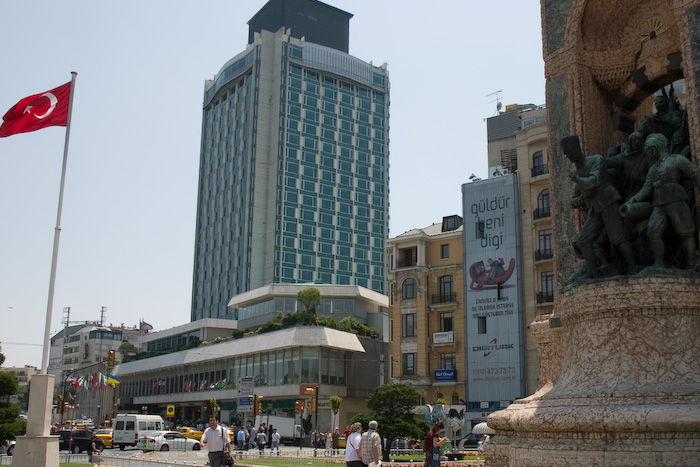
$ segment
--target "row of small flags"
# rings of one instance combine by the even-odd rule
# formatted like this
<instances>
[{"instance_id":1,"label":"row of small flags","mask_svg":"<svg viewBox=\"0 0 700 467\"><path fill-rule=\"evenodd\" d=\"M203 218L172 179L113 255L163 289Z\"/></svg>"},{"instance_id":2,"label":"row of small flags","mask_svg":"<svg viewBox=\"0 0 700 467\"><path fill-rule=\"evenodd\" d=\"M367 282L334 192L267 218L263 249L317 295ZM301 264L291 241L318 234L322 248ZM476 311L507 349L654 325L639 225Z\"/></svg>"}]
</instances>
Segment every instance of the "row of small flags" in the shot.
<instances>
[{"instance_id":1,"label":"row of small flags","mask_svg":"<svg viewBox=\"0 0 700 467\"><path fill-rule=\"evenodd\" d=\"M227 381L227 378L219 381L210 383L205 380L200 384L198 384L192 381L184 381L183 390L187 392L208 390L225 389L230 389L235 387L232 383ZM162 387L166 386L168 380L164 379L156 379L153 383L153 388Z\"/></svg>"},{"instance_id":2,"label":"row of small flags","mask_svg":"<svg viewBox=\"0 0 700 467\"><path fill-rule=\"evenodd\" d=\"M71 375L66 376L66 382L72 385L76 388L80 388L84 390L97 390L104 389L108 386L113 388L122 381L109 373L105 374L101 373L94 373L96 374L84 375L77 378Z\"/></svg>"},{"instance_id":3,"label":"row of small flags","mask_svg":"<svg viewBox=\"0 0 700 467\"><path fill-rule=\"evenodd\" d=\"M200 384L190 381L185 381L183 386L183 390L187 392L209 390L226 389L230 389L236 386L231 382L225 379L219 381L210 383L205 380Z\"/></svg>"}]
</instances>

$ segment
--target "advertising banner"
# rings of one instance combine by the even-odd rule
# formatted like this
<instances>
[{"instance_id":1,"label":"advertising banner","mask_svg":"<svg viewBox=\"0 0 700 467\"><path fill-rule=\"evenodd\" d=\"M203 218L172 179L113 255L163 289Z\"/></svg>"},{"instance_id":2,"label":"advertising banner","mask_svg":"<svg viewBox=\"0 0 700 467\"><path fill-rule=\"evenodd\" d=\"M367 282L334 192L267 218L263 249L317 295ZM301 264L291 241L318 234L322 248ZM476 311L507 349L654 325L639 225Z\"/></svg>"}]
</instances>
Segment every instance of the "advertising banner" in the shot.
<instances>
[{"instance_id":1,"label":"advertising banner","mask_svg":"<svg viewBox=\"0 0 700 467\"><path fill-rule=\"evenodd\" d=\"M517 175L513 174L462 185L463 199L465 274L467 389L469 401L473 403L508 400L523 397L522 382L523 374L521 290L520 239Z\"/></svg>"}]
</instances>

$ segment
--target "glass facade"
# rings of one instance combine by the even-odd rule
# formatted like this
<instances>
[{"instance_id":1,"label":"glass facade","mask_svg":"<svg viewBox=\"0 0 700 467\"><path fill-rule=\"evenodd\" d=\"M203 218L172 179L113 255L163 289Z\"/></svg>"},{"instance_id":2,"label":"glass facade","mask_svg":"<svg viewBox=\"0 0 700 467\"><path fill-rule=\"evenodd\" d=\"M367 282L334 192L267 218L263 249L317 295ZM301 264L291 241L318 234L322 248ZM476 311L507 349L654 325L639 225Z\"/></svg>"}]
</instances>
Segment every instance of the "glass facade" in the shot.
<instances>
[{"instance_id":1,"label":"glass facade","mask_svg":"<svg viewBox=\"0 0 700 467\"><path fill-rule=\"evenodd\" d=\"M282 53L265 55L265 48L257 42L244 54L221 72L227 79L216 78L205 92L205 100L191 319L214 318L233 318L226 305L231 296L271 283L312 282L359 285L386 294L384 242L388 229L388 161L389 93L388 72L336 50L291 39L287 42L280 35L264 34L260 41L277 41L273 46ZM269 68L268 60L277 60L278 80L271 88L264 70ZM279 102L279 112L268 112L268 102Z\"/></svg>"},{"instance_id":2,"label":"glass facade","mask_svg":"<svg viewBox=\"0 0 700 467\"><path fill-rule=\"evenodd\" d=\"M321 383L341 386L346 385L346 362L349 357L347 352L325 348L298 347L233 357L224 358L208 362L165 368L123 377L120 386L120 397L130 398L147 396L227 389L235 389L240 377L253 377L255 386L278 386L292 384Z\"/></svg>"}]
</instances>

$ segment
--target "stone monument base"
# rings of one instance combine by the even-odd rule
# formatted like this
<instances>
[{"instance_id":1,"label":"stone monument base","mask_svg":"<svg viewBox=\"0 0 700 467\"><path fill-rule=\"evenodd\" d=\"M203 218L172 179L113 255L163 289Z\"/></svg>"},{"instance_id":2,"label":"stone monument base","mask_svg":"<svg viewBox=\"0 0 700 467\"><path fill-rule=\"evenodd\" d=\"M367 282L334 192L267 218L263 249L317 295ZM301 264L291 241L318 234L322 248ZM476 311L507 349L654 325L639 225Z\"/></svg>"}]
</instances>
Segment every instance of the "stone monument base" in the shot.
<instances>
[{"instance_id":1,"label":"stone monument base","mask_svg":"<svg viewBox=\"0 0 700 467\"><path fill-rule=\"evenodd\" d=\"M56 436L28 436L23 436L17 437L13 461L12 465L17 466L59 467L59 438Z\"/></svg>"},{"instance_id":2,"label":"stone monument base","mask_svg":"<svg viewBox=\"0 0 700 467\"><path fill-rule=\"evenodd\" d=\"M557 314L563 326L564 350L561 374L555 383L489 417L488 424L497 432L485 448L487 466L700 466L700 298L700 279L687 277L645 278L639 277L588 283L565 291Z\"/></svg>"}]
</instances>

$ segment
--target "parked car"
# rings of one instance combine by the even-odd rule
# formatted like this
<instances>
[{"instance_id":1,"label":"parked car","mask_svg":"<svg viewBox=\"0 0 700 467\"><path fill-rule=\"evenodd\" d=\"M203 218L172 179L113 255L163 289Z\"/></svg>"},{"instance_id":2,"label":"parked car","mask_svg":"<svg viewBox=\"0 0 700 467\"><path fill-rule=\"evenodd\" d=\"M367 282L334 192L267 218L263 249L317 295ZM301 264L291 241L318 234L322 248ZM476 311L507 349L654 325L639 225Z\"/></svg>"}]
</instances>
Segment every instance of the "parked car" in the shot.
<instances>
[{"instance_id":1,"label":"parked car","mask_svg":"<svg viewBox=\"0 0 700 467\"><path fill-rule=\"evenodd\" d=\"M477 448L483 436L482 434L470 433L456 443L453 443L453 446L456 446L461 451L465 449L473 448Z\"/></svg>"},{"instance_id":2,"label":"parked car","mask_svg":"<svg viewBox=\"0 0 700 467\"><path fill-rule=\"evenodd\" d=\"M109 429L98 429L94 430L94 434L100 439L102 440L106 448L113 448L113 433L111 428Z\"/></svg>"},{"instance_id":3,"label":"parked car","mask_svg":"<svg viewBox=\"0 0 700 467\"><path fill-rule=\"evenodd\" d=\"M85 429L75 429L71 430L61 430L56 433L60 438L59 441L59 450L66 450L76 454L82 452L89 452L91 440L90 439L93 432ZM104 450L105 446L104 442L99 437L95 442L96 447L100 452Z\"/></svg>"},{"instance_id":4,"label":"parked car","mask_svg":"<svg viewBox=\"0 0 700 467\"><path fill-rule=\"evenodd\" d=\"M179 451L192 450L196 451L200 449L199 441L187 437L183 434L177 431L153 431L146 436L140 439L136 448L146 451Z\"/></svg>"},{"instance_id":5,"label":"parked car","mask_svg":"<svg viewBox=\"0 0 700 467\"><path fill-rule=\"evenodd\" d=\"M15 448L16 441L14 440L8 440L2 445L0 445L0 454L5 454L9 456L12 456Z\"/></svg>"},{"instance_id":6,"label":"parked car","mask_svg":"<svg viewBox=\"0 0 700 467\"><path fill-rule=\"evenodd\" d=\"M186 437L197 440L200 440L203 434L203 432L195 428L187 427L181 427L177 430L186 436Z\"/></svg>"}]
</instances>

